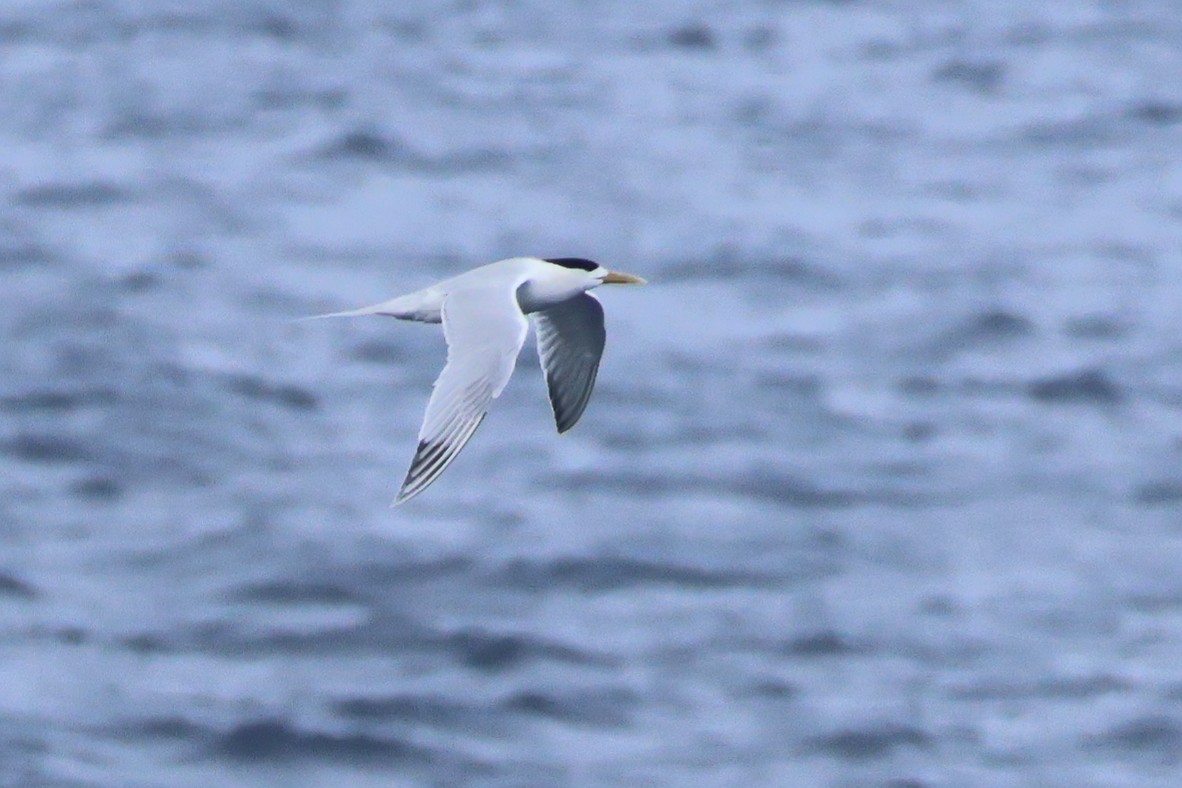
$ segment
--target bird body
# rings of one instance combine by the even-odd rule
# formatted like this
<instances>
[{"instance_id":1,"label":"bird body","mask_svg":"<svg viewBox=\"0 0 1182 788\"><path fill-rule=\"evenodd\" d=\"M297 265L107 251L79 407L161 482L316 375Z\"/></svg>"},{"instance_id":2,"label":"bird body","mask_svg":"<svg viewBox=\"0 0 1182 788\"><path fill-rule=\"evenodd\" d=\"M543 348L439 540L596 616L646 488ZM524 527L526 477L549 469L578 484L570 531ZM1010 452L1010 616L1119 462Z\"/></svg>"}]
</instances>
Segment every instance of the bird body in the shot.
<instances>
[{"instance_id":1,"label":"bird body","mask_svg":"<svg viewBox=\"0 0 1182 788\"><path fill-rule=\"evenodd\" d=\"M537 336L537 344L558 432L566 432L580 419L593 389L605 340L602 304L588 291L605 283L644 284L640 277L612 271L583 258L558 258L514 257L482 266L414 292L367 307L317 317L380 315L427 323L442 323L448 346L447 364L435 383L420 432L418 448L394 504L403 502L423 491L453 461L484 418L491 400L499 396L511 376L532 316Z\"/></svg>"},{"instance_id":2,"label":"bird body","mask_svg":"<svg viewBox=\"0 0 1182 788\"><path fill-rule=\"evenodd\" d=\"M568 268L542 259L530 257L514 257L485 265L411 293L360 309L320 315L316 317L340 317L370 315L381 315L419 322L441 323L443 304L449 293L494 284L511 286L515 283L517 302L523 314L531 314L567 300L599 285L603 281L587 276L588 272L582 268Z\"/></svg>"}]
</instances>

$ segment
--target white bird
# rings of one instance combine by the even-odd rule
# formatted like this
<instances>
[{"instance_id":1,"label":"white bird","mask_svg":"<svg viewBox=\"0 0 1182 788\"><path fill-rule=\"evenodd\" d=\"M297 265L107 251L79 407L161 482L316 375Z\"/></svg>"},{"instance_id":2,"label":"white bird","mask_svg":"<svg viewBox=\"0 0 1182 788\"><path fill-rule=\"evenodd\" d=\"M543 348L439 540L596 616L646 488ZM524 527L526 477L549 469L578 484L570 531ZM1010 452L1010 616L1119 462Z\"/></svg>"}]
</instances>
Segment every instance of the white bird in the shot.
<instances>
[{"instance_id":1,"label":"white bird","mask_svg":"<svg viewBox=\"0 0 1182 788\"><path fill-rule=\"evenodd\" d=\"M379 315L430 323L441 323L448 348L446 365L435 382L418 437L418 447L393 506L406 501L423 491L449 466L483 420L492 399L498 397L509 380L528 331L527 315L533 316L539 353L559 434L571 429L585 410L595 382L605 340L603 309L599 300L588 291L602 284L644 284L644 278L609 270L587 259L515 257L488 264L406 295L367 307L315 317Z\"/></svg>"}]
</instances>

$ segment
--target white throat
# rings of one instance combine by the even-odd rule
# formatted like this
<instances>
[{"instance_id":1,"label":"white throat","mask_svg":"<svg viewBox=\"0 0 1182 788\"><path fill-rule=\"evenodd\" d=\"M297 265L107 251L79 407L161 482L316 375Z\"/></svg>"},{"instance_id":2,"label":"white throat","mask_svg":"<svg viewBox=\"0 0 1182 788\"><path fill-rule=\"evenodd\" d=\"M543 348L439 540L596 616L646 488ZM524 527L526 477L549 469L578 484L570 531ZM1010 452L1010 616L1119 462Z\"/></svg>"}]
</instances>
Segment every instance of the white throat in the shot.
<instances>
[{"instance_id":1,"label":"white throat","mask_svg":"<svg viewBox=\"0 0 1182 788\"><path fill-rule=\"evenodd\" d=\"M598 274L603 273L602 269L590 273L580 269L569 269L539 261L524 283L520 286L517 292L518 303L526 314L547 309L581 294L602 284Z\"/></svg>"}]
</instances>

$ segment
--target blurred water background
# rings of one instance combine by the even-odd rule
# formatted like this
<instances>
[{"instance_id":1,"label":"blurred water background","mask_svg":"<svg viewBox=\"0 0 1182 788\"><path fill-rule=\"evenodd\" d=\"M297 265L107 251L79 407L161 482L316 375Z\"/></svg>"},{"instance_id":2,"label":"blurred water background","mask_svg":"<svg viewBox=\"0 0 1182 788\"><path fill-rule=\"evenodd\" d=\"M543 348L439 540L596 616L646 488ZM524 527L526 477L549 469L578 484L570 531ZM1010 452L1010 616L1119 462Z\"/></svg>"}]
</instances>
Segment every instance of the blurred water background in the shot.
<instances>
[{"instance_id":1,"label":"blurred water background","mask_svg":"<svg viewBox=\"0 0 1182 788\"><path fill-rule=\"evenodd\" d=\"M0 778L2 786L491 785L1172 785L1182 769L1182 22L1175 2L702 0L678 2L235 0L7 0L0 9ZM651 279L648 288L604 288L609 342L595 398L575 431L556 437L531 344L475 441L425 495L391 511L445 347L437 328L375 319L294 324L288 319L380 300L513 254L589 257Z\"/></svg>"}]
</instances>

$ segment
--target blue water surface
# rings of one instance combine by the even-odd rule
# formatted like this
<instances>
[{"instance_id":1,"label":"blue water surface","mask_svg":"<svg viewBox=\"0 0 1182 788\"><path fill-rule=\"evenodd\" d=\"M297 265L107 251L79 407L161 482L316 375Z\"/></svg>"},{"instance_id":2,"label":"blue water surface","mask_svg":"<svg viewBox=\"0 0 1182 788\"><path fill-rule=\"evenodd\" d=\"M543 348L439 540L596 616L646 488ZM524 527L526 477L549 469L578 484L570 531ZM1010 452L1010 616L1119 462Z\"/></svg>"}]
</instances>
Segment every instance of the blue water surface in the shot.
<instances>
[{"instance_id":1,"label":"blue water surface","mask_svg":"<svg viewBox=\"0 0 1182 788\"><path fill-rule=\"evenodd\" d=\"M477 0L461 2L14 0L0 7L0 778L2 786L529 785L1139 786L1175 784L1182 758L1182 16L1164 0L1095 3L701 0L656 3ZM517 254L589 257L651 279L648 288L603 288L609 341L594 400L576 430L556 436L532 348L465 453L424 496L391 510L445 346L437 328L382 319L297 323L292 318L382 300L489 261Z\"/></svg>"}]
</instances>

